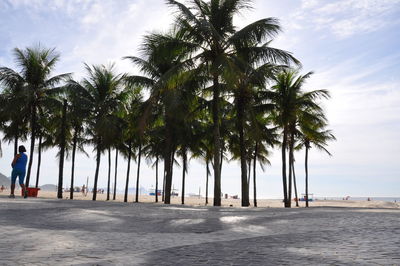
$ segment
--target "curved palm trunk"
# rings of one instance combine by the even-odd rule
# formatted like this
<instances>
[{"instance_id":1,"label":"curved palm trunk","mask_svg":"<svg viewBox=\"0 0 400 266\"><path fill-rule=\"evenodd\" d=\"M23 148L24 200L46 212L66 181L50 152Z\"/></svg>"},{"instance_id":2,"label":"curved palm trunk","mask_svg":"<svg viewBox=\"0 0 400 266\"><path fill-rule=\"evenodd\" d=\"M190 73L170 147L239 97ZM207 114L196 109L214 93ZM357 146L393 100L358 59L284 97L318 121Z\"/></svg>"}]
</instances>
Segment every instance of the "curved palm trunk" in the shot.
<instances>
[{"instance_id":1,"label":"curved palm trunk","mask_svg":"<svg viewBox=\"0 0 400 266\"><path fill-rule=\"evenodd\" d=\"M182 190L181 199L181 203L184 204L185 200L185 182L186 172L187 164L186 151L184 151L183 156L183 163L182 180Z\"/></svg>"},{"instance_id":2,"label":"curved palm trunk","mask_svg":"<svg viewBox=\"0 0 400 266\"><path fill-rule=\"evenodd\" d=\"M73 139L72 156L72 161L71 176L71 180L70 195L70 199L73 199L74 185L74 177L75 163L75 159L77 143L77 136L78 134L76 130L75 130Z\"/></svg>"},{"instance_id":3,"label":"curved palm trunk","mask_svg":"<svg viewBox=\"0 0 400 266\"><path fill-rule=\"evenodd\" d=\"M114 200L116 200L116 195L117 179L117 171L118 167L117 169L118 161L118 149L116 149L115 158L115 171L114 184L113 199Z\"/></svg>"},{"instance_id":4,"label":"curved palm trunk","mask_svg":"<svg viewBox=\"0 0 400 266\"><path fill-rule=\"evenodd\" d=\"M308 153L309 145L310 144L306 143L305 158L305 189L306 203L306 207L309 207L308 194Z\"/></svg>"},{"instance_id":5,"label":"curved palm trunk","mask_svg":"<svg viewBox=\"0 0 400 266\"><path fill-rule=\"evenodd\" d=\"M297 186L296 181L295 169L294 164L294 156L293 158L292 166L293 178L293 182L294 186L295 194L296 207L299 207L298 198Z\"/></svg>"},{"instance_id":6,"label":"curved palm trunk","mask_svg":"<svg viewBox=\"0 0 400 266\"><path fill-rule=\"evenodd\" d=\"M108 151L108 173L107 190L107 197L106 199L107 201L110 200L110 191L111 175L111 149L109 146Z\"/></svg>"},{"instance_id":7,"label":"curved palm trunk","mask_svg":"<svg viewBox=\"0 0 400 266\"><path fill-rule=\"evenodd\" d=\"M155 191L155 201L157 204L158 200L158 165L159 159L157 155L156 160L156 176Z\"/></svg>"},{"instance_id":8,"label":"curved palm trunk","mask_svg":"<svg viewBox=\"0 0 400 266\"><path fill-rule=\"evenodd\" d=\"M36 134L36 106L34 105L32 106L31 115L31 141L29 159L28 168L26 177L25 186L27 189L29 186L30 178L32 167L34 150Z\"/></svg>"},{"instance_id":9,"label":"curved palm trunk","mask_svg":"<svg viewBox=\"0 0 400 266\"><path fill-rule=\"evenodd\" d=\"M39 139L38 152L38 163L37 167L36 182L35 187L38 188L40 174L41 160L42 143L42 135L39 135Z\"/></svg>"},{"instance_id":10,"label":"curved palm trunk","mask_svg":"<svg viewBox=\"0 0 400 266\"><path fill-rule=\"evenodd\" d=\"M208 205L208 190L209 174L209 162L207 158L206 161L206 185L205 200L205 204Z\"/></svg>"},{"instance_id":11,"label":"curved palm trunk","mask_svg":"<svg viewBox=\"0 0 400 266\"><path fill-rule=\"evenodd\" d=\"M287 138L287 134L286 129L284 129L283 136L281 151L282 155L282 181L283 185L284 201L284 206L286 207L290 207L288 206L287 191L287 187L286 168L286 152Z\"/></svg>"},{"instance_id":12,"label":"curved palm trunk","mask_svg":"<svg viewBox=\"0 0 400 266\"><path fill-rule=\"evenodd\" d=\"M101 158L101 142L100 137L98 137L96 151L97 149L96 162L96 168L94 180L93 196L92 199L94 201L96 201L97 196L97 192L98 180L99 170Z\"/></svg>"},{"instance_id":13,"label":"curved palm trunk","mask_svg":"<svg viewBox=\"0 0 400 266\"><path fill-rule=\"evenodd\" d=\"M256 165L258 149L258 144L256 141L255 150L253 161L253 180L254 192L253 190L254 196L254 207L257 207L257 199L256 178Z\"/></svg>"},{"instance_id":14,"label":"curved palm trunk","mask_svg":"<svg viewBox=\"0 0 400 266\"><path fill-rule=\"evenodd\" d=\"M64 160L65 149L66 143L66 120L67 102L68 101L64 100L62 117L61 132L60 141L61 139L60 148L60 157L59 170L58 189L57 198L62 198L63 180Z\"/></svg>"},{"instance_id":15,"label":"curved palm trunk","mask_svg":"<svg viewBox=\"0 0 400 266\"><path fill-rule=\"evenodd\" d=\"M221 177L220 154L221 149L220 144L220 107L219 103L220 91L218 78L218 74L213 74L213 96L212 105L213 127L213 133L214 155L214 202L213 206L221 206Z\"/></svg>"},{"instance_id":16,"label":"curved palm trunk","mask_svg":"<svg viewBox=\"0 0 400 266\"><path fill-rule=\"evenodd\" d=\"M131 150L132 146L131 148L131 143L129 143L128 148L129 149L128 152L128 163L127 170L126 181L124 197L124 202L127 202L128 200L128 193L129 179L130 171L131 157L132 153Z\"/></svg>"},{"instance_id":17,"label":"curved palm trunk","mask_svg":"<svg viewBox=\"0 0 400 266\"><path fill-rule=\"evenodd\" d=\"M136 191L135 202L138 202L139 198L139 179L140 171L141 157L142 147L141 143L139 144L138 163L137 173L136 186Z\"/></svg>"}]
</instances>

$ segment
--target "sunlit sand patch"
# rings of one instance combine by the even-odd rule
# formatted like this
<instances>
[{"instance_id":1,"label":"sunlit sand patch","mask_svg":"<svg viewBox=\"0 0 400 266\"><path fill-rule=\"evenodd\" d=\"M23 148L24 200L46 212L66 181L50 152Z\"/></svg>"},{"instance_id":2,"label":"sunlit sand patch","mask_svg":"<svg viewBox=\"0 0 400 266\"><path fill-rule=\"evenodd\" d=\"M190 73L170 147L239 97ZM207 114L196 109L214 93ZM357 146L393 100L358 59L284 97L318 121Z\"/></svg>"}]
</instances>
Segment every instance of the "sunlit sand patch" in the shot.
<instances>
[{"instance_id":1,"label":"sunlit sand patch","mask_svg":"<svg viewBox=\"0 0 400 266\"><path fill-rule=\"evenodd\" d=\"M109 212L100 210L91 210L88 209L84 210L80 210L76 215L71 217L71 218L75 218L75 220L89 219L88 218L95 220L99 222L107 222L120 223L121 221L120 219L115 217L111 217L111 215Z\"/></svg>"},{"instance_id":2,"label":"sunlit sand patch","mask_svg":"<svg viewBox=\"0 0 400 266\"><path fill-rule=\"evenodd\" d=\"M248 219L248 217L242 216L224 216L226 217L221 217L219 218L221 222L226 223L237 223Z\"/></svg>"}]
</instances>

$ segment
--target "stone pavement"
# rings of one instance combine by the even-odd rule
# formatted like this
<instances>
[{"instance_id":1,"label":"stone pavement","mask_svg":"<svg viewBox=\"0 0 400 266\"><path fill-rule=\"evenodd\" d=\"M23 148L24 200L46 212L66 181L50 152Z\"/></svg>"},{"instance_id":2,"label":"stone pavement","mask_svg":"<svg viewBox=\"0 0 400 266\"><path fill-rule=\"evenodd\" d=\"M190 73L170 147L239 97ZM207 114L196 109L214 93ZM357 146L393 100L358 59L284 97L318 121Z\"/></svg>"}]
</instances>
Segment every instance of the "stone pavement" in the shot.
<instances>
[{"instance_id":1,"label":"stone pavement","mask_svg":"<svg viewBox=\"0 0 400 266\"><path fill-rule=\"evenodd\" d=\"M318 208L301 209L245 208L186 207L177 205L147 204L38 199L30 198L25 200L21 198L9 199L1 194L0 199L0 265L174 265L366 265L400 265L400 210L394 209Z\"/></svg>"}]
</instances>

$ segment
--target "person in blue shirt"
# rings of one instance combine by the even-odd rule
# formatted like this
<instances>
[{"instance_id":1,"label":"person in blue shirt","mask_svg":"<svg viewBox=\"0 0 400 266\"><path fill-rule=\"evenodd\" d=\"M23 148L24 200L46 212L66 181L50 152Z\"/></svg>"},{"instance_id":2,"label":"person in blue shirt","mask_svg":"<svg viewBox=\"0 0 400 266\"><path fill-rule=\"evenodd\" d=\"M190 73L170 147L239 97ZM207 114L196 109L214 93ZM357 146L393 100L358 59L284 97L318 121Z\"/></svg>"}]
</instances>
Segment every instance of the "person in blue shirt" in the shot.
<instances>
[{"instance_id":1,"label":"person in blue shirt","mask_svg":"<svg viewBox=\"0 0 400 266\"><path fill-rule=\"evenodd\" d=\"M25 176L26 170L26 166L28 159L27 155L25 154L26 150L26 149L22 144L18 149L19 152L14 158L11 165L13 169L12 171L11 178L11 193L9 197L11 198L15 198L14 192L15 188L15 183L18 176L19 182L25 199L27 196L27 192L24 183Z\"/></svg>"}]
</instances>

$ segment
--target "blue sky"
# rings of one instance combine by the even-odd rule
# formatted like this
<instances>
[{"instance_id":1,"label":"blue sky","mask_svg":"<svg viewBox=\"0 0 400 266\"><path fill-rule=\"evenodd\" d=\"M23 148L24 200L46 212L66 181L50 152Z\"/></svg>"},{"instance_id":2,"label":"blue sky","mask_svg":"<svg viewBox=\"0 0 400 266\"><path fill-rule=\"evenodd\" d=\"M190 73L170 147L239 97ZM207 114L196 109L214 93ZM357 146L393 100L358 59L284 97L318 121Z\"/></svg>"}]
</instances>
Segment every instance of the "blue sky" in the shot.
<instances>
[{"instance_id":1,"label":"blue sky","mask_svg":"<svg viewBox=\"0 0 400 266\"><path fill-rule=\"evenodd\" d=\"M303 72L314 71L315 73L306 85L306 89L328 89L332 96L331 100L323 102L337 141L330 144L331 157L312 148L310 156L310 191L319 196L400 196L400 48L400 0L259 0L254 2L254 9L243 13L234 19L238 28L263 17L278 17L284 30L273 43L275 47L291 51L303 64ZM0 65L14 67L11 51L14 47L22 48L40 43L48 47L56 47L62 56L55 73L74 72L74 77L78 79L83 75L83 62L90 64L104 64L115 61L119 71L135 73L135 69L127 62L120 59L127 55L139 55L138 48L144 34L153 31L167 31L172 21L171 10L160 0L0 0ZM264 171L258 170L258 193L261 197L280 198L282 193L279 152L275 149L271 159L272 165ZM222 186L223 193L240 194L240 169L237 161L224 164ZM193 159L190 165L187 192L198 192L199 186L204 193L205 166ZM44 156L41 183L56 183L58 174L55 150L47 150ZM87 176L93 181L94 169L93 153L89 159L80 154L77 163L76 184L83 184ZM12 149L3 142L3 156L0 160L0 172L9 174ZM303 152L296 153L298 185L300 191L304 190ZM140 185L147 188L154 184L154 169L144 166ZM99 186L106 186L106 157L103 157ZM124 182L126 163L120 163L118 186ZM174 187L180 187L181 169L175 166ZM66 162L65 177L70 175L70 162Z\"/></svg>"}]
</instances>

